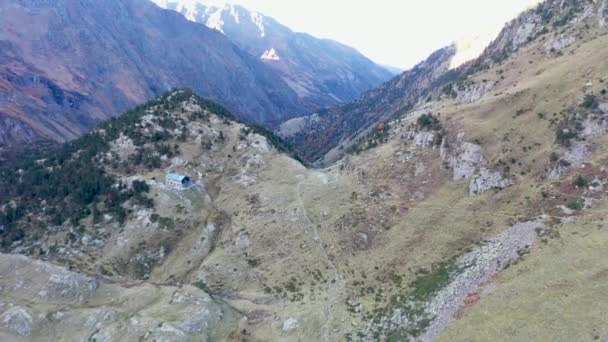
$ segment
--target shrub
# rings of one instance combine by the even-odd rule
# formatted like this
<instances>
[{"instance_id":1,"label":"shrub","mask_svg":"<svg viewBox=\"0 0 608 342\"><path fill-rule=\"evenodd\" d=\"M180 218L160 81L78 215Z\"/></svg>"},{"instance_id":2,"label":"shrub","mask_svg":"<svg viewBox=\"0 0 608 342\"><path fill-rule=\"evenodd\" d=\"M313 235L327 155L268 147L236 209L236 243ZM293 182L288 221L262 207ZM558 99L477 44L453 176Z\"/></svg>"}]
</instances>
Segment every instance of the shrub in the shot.
<instances>
[{"instance_id":1,"label":"shrub","mask_svg":"<svg viewBox=\"0 0 608 342\"><path fill-rule=\"evenodd\" d=\"M585 205L585 200L582 198L579 197L566 204L566 207L572 210L578 211L583 209Z\"/></svg>"},{"instance_id":2,"label":"shrub","mask_svg":"<svg viewBox=\"0 0 608 342\"><path fill-rule=\"evenodd\" d=\"M136 180L132 182L132 186L133 190L136 194L144 193L148 193L150 189L148 185L145 181L141 180Z\"/></svg>"},{"instance_id":3,"label":"shrub","mask_svg":"<svg viewBox=\"0 0 608 342\"><path fill-rule=\"evenodd\" d=\"M589 109L597 109L599 105L599 102L596 96L594 95L589 94L585 96L585 97L582 104L582 107Z\"/></svg>"},{"instance_id":4,"label":"shrub","mask_svg":"<svg viewBox=\"0 0 608 342\"><path fill-rule=\"evenodd\" d=\"M419 117L417 121L417 125L418 129L427 129L435 131L441 130L442 129L441 122L434 115L430 114L424 114Z\"/></svg>"},{"instance_id":5,"label":"shrub","mask_svg":"<svg viewBox=\"0 0 608 342\"><path fill-rule=\"evenodd\" d=\"M550 160L551 162L555 162L559 161L559 154L555 152L552 152L550 155Z\"/></svg>"},{"instance_id":6,"label":"shrub","mask_svg":"<svg viewBox=\"0 0 608 342\"><path fill-rule=\"evenodd\" d=\"M429 273L423 273L409 285L413 288L412 293L412 297L417 300L424 302L428 301L434 294L444 287L449 284L451 273L458 273L458 268L453 260L440 264Z\"/></svg>"},{"instance_id":7,"label":"shrub","mask_svg":"<svg viewBox=\"0 0 608 342\"><path fill-rule=\"evenodd\" d=\"M576 179L574 183L577 187L581 188L585 188L589 186L590 185L590 181L586 178L583 176L579 175Z\"/></svg>"}]
</instances>

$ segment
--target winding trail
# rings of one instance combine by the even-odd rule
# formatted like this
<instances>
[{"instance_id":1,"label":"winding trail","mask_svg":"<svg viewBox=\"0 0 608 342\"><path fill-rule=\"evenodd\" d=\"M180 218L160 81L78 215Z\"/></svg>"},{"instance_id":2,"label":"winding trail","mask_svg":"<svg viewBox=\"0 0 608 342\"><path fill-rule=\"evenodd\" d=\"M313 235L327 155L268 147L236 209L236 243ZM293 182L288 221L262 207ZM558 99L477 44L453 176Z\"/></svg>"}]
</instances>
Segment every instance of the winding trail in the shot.
<instances>
[{"instance_id":1,"label":"winding trail","mask_svg":"<svg viewBox=\"0 0 608 342\"><path fill-rule=\"evenodd\" d=\"M307 210L301 195L301 188L306 176L304 174L297 175L298 181L296 188L296 193L299 205L302 210L303 216L306 223L306 228L312 237L314 241L316 241L319 249L323 255L325 263L327 264L334 275L334 281L329 281L327 287L326 293L328 297L324 306L324 314L325 318L322 330L323 341L334 341L330 337L330 333L329 328L330 324L333 320L333 308L337 302L339 292L339 288L343 288L345 284L343 276L339 272L336 266L329 256L329 254L320 236L317 226L312 222L308 216Z\"/></svg>"}]
</instances>

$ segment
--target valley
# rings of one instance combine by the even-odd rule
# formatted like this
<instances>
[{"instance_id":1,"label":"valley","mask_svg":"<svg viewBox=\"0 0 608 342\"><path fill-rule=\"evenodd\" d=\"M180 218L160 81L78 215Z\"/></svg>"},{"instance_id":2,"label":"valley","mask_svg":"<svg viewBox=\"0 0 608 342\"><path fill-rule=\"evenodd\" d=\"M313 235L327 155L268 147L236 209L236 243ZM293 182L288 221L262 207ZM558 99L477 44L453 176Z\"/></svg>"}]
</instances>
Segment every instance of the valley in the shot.
<instances>
[{"instance_id":1,"label":"valley","mask_svg":"<svg viewBox=\"0 0 608 342\"><path fill-rule=\"evenodd\" d=\"M0 339L14 341L135 341L139 340L188 341L601 341L608 339L605 298L608 263L603 256L608 240L605 218L608 195L608 39L606 1L586 2L548 0L512 21L480 57L456 69L448 68L455 51L444 48L424 63L350 102L281 126L277 134L245 120L187 88L173 90L108 121L74 141L14 156L0 167ZM165 184L165 175L169 172L190 176L194 185L180 191Z\"/></svg>"}]
</instances>

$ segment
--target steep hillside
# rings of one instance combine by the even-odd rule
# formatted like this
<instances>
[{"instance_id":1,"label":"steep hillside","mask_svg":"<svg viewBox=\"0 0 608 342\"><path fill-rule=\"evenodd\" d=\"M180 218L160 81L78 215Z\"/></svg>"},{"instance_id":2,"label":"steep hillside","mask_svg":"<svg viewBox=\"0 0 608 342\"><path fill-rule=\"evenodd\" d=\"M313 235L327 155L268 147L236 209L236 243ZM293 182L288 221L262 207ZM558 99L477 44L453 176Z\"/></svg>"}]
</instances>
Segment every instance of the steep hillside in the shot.
<instances>
[{"instance_id":1,"label":"steep hillside","mask_svg":"<svg viewBox=\"0 0 608 342\"><path fill-rule=\"evenodd\" d=\"M389 120L429 101L443 97L455 97L467 101L474 101L496 86L488 82L472 83L468 80L469 76L500 63L524 46L536 41L546 41L546 50L542 52L542 56L553 56L576 41L577 31L605 25L607 15L603 1L572 1L553 0L544 2L515 19L504 28L497 39L488 47L480 57L455 69L450 69L451 62L457 52L454 46L439 50L413 69L364 94L350 103L322 110L308 117L288 121L278 130L279 134L297 146L301 155L310 161L317 161L321 166L336 161L350 147L365 136L378 123Z\"/></svg>"},{"instance_id":2,"label":"steep hillside","mask_svg":"<svg viewBox=\"0 0 608 342\"><path fill-rule=\"evenodd\" d=\"M307 112L307 108L276 72L234 45L222 34L186 20L176 13L162 10L147 0L91 1L7 1L0 1L0 144L27 142L42 138L60 141L72 139L89 130L97 123L172 88L188 86L205 96L223 104L241 118L268 125L276 124L293 115Z\"/></svg>"},{"instance_id":3,"label":"steep hillside","mask_svg":"<svg viewBox=\"0 0 608 342\"><path fill-rule=\"evenodd\" d=\"M398 113L403 113L410 110L424 99L430 96L432 87L440 76L444 75L449 69L451 60L456 51L452 46L438 50L426 60L411 69L373 89L366 92L354 101L338 106L320 110L315 114L308 117L293 119L282 124L277 133L292 142L298 148L298 152L306 159L312 161L323 159L328 152L341 143L341 151L326 157L323 163L328 164L337 160L342 154L344 148L349 146L349 140L355 139L363 132L367 132L370 127L375 124L392 117Z\"/></svg>"},{"instance_id":4,"label":"steep hillside","mask_svg":"<svg viewBox=\"0 0 608 342\"><path fill-rule=\"evenodd\" d=\"M47 340L50 335L67 340L100 339L135 341L154 338L180 341L214 339L265 341L369 341L606 340L608 336L605 259L608 168L608 31L597 18L596 4L590 4L557 30L533 38L500 60L479 68L466 79L399 116L377 125L338 162L321 169L309 169L289 156L289 149L270 133L233 121L227 111L184 90L169 94L136 109L57 150L45 150L2 165L0 187L0 222L3 251L24 256L0 254L0 335L7 340ZM170 171L191 176L194 185L182 191L164 185L164 175ZM570 43L555 48L563 34ZM561 6L566 1L546 3Z\"/></svg>"},{"instance_id":5,"label":"steep hillside","mask_svg":"<svg viewBox=\"0 0 608 342\"><path fill-rule=\"evenodd\" d=\"M316 107L327 106L352 100L363 92L390 78L393 74L384 68L375 64L354 49L331 40L316 38L304 33L297 33L273 19L256 12L252 12L241 6L227 5L220 7L205 5L205 1L163 0L152 0L162 7L178 11L191 20L205 25L223 33L241 48L259 59L279 73L284 81L307 103Z\"/></svg>"}]
</instances>

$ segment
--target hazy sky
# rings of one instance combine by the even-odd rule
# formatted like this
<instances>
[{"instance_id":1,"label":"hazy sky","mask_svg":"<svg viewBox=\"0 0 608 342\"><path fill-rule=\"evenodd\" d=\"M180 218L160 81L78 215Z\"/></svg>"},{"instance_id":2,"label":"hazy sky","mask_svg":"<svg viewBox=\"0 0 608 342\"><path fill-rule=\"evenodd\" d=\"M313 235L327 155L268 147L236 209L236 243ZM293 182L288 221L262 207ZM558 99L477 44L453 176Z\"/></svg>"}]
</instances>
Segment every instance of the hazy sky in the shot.
<instances>
[{"instance_id":1,"label":"hazy sky","mask_svg":"<svg viewBox=\"0 0 608 342\"><path fill-rule=\"evenodd\" d=\"M296 31L306 32L321 38L330 38L354 47L376 62L404 68L408 68L423 59L433 51L450 43L477 34L486 35L490 32L497 32L503 24L538 0L341 0L228 0L229 3L241 4L250 9L259 11L274 18Z\"/></svg>"}]
</instances>

